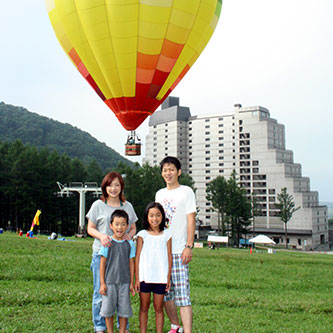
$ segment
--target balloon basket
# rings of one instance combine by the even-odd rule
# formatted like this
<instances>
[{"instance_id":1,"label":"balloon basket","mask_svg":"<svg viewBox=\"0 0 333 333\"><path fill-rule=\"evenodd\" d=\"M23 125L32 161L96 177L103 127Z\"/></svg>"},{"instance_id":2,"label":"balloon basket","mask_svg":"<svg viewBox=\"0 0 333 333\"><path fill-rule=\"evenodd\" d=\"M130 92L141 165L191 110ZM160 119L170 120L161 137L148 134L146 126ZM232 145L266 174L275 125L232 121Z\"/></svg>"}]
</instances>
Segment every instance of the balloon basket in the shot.
<instances>
[{"instance_id":1,"label":"balloon basket","mask_svg":"<svg viewBox=\"0 0 333 333\"><path fill-rule=\"evenodd\" d=\"M125 155L130 156L140 156L141 154L141 141L135 131L130 131L129 135L128 136L127 141L125 145Z\"/></svg>"},{"instance_id":2,"label":"balloon basket","mask_svg":"<svg viewBox=\"0 0 333 333\"><path fill-rule=\"evenodd\" d=\"M125 155L130 156L140 156L141 154L141 144L125 144Z\"/></svg>"}]
</instances>

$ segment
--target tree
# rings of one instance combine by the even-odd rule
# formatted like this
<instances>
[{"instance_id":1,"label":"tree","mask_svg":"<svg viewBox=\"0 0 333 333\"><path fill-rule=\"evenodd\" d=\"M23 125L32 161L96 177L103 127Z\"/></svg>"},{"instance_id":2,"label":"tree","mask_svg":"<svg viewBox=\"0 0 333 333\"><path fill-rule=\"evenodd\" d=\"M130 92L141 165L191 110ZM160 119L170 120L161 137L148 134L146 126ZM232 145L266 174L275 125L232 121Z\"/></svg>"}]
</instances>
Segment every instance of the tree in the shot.
<instances>
[{"instance_id":1,"label":"tree","mask_svg":"<svg viewBox=\"0 0 333 333\"><path fill-rule=\"evenodd\" d=\"M223 176L218 176L207 185L206 191L207 195L206 194L206 199L212 203L213 208L217 211L218 215L218 232L224 235L226 231L225 224L225 212L227 204L228 189L227 182ZM221 216L222 221L219 220Z\"/></svg>"},{"instance_id":2,"label":"tree","mask_svg":"<svg viewBox=\"0 0 333 333\"><path fill-rule=\"evenodd\" d=\"M280 210L280 216L281 220L285 223L285 236L286 248L288 248L287 239L287 223L291 220L292 216L300 207L295 208L295 204L294 199L292 195L288 194L287 189L286 187L285 187L281 189L281 193L277 195L278 201L277 205Z\"/></svg>"},{"instance_id":3,"label":"tree","mask_svg":"<svg viewBox=\"0 0 333 333\"><path fill-rule=\"evenodd\" d=\"M251 211L251 201L247 198L245 190L239 186L236 172L234 170L231 175L227 182L227 199L226 212L230 221L228 230L229 228L234 245L238 245L239 241L243 234L248 234L248 226L250 225Z\"/></svg>"}]
</instances>

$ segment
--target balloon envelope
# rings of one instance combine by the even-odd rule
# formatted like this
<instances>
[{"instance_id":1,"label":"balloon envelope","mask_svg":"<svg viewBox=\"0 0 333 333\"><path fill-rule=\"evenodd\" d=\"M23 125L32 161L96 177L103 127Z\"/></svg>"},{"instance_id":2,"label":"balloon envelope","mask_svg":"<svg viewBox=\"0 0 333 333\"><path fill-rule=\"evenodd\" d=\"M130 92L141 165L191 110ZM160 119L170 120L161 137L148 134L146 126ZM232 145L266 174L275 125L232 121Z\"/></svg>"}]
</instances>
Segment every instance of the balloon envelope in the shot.
<instances>
[{"instance_id":1,"label":"balloon envelope","mask_svg":"<svg viewBox=\"0 0 333 333\"><path fill-rule=\"evenodd\" d=\"M110 107L124 127L128 130L134 130L144 121L147 116L151 115L181 80L196 60L208 42L216 26L221 12L222 0L46 0L49 17L57 37L64 50L78 70L104 102Z\"/></svg>"}]
</instances>

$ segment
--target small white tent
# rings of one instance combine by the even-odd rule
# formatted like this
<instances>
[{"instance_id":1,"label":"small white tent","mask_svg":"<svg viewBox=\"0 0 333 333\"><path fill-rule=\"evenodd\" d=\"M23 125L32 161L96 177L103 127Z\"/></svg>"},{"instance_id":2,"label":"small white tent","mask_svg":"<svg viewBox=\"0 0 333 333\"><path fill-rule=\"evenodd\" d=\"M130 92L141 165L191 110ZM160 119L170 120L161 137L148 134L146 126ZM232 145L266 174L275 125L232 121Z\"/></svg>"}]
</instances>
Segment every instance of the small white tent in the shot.
<instances>
[{"instance_id":1,"label":"small white tent","mask_svg":"<svg viewBox=\"0 0 333 333\"><path fill-rule=\"evenodd\" d=\"M264 244L276 244L275 242L265 235L259 235L251 239L249 239L249 243Z\"/></svg>"}]
</instances>

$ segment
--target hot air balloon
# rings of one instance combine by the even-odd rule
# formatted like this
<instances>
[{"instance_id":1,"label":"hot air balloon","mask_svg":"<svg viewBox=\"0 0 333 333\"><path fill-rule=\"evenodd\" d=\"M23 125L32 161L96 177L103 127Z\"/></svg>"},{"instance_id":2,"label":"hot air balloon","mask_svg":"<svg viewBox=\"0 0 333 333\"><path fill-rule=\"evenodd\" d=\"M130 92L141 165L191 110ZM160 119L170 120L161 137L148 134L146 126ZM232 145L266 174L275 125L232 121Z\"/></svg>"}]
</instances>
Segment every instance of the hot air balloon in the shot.
<instances>
[{"instance_id":1,"label":"hot air balloon","mask_svg":"<svg viewBox=\"0 0 333 333\"><path fill-rule=\"evenodd\" d=\"M133 132L127 138L136 140L135 130L147 117L152 114L167 97L188 71L201 53L211 37L217 24L221 12L222 0L46 0L48 13L52 26L61 45L72 62L98 95L113 112L125 129ZM130 150L126 153L133 155L138 154Z\"/></svg>"}]
</instances>

